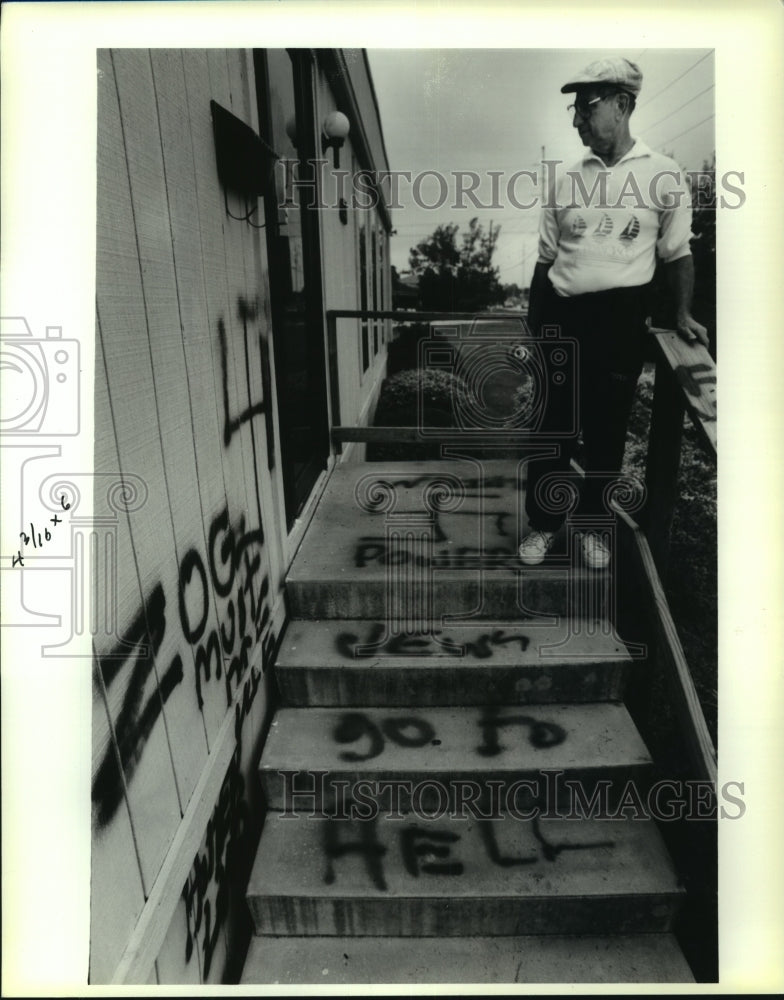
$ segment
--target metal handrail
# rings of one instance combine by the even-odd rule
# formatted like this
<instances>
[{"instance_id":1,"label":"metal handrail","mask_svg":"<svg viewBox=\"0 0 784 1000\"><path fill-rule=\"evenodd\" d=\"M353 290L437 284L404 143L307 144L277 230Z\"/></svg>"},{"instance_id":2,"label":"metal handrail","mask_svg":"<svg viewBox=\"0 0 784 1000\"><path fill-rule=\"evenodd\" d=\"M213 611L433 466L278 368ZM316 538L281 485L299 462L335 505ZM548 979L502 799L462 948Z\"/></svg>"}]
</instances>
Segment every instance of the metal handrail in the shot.
<instances>
[{"instance_id":1,"label":"metal handrail","mask_svg":"<svg viewBox=\"0 0 784 1000\"><path fill-rule=\"evenodd\" d=\"M513 318L525 321L527 314L520 311L511 310L503 311L490 311L482 313L461 312L423 311L391 310L367 310L333 309L326 312L327 319L355 319L366 320L389 319L401 322L433 322L453 320L460 321Z\"/></svg>"}]
</instances>

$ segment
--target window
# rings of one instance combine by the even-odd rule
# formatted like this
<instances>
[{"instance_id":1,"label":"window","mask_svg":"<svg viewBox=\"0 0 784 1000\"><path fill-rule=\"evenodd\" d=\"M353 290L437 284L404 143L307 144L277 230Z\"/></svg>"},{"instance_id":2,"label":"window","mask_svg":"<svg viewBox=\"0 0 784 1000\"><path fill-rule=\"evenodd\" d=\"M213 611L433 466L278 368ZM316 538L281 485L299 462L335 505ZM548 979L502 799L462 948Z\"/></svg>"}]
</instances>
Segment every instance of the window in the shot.
<instances>
[{"instance_id":1,"label":"window","mask_svg":"<svg viewBox=\"0 0 784 1000\"><path fill-rule=\"evenodd\" d=\"M368 310L368 271L367 248L366 213L358 211L359 223L360 302L360 309L364 312ZM369 325L367 319L362 318L360 326L361 337L362 371L366 371L369 365Z\"/></svg>"},{"instance_id":2,"label":"window","mask_svg":"<svg viewBox=\"0 0 784 1000\"><path fill-rule=\"evenodd\" d=\"M379 275L377 245L377 233L374 227L371 232L371 244L372 248L371 259L372 303L373 310L379 310L379 299L378 295L379 285ZM374 356L377 355L379 348L379 320L374 320L372 325L373 331L373 350Z\"/></svg>"},{"instance_id":3,"label":"window","mask_svg":"<svg viewBox=\"0 0 784 1000\"><path fill-rule=\"evenodd\" d=\"M359 291L359 308L363 311L382 311L389 306L388 278L386 274L386 246L387 236L379 215L375 210L357 208L355 217L358 221ZM386 331L389 322L381 319L365 319L360 322L360 343L362 371L366 371L387 340Z\"/></svg>"}]
</instances>

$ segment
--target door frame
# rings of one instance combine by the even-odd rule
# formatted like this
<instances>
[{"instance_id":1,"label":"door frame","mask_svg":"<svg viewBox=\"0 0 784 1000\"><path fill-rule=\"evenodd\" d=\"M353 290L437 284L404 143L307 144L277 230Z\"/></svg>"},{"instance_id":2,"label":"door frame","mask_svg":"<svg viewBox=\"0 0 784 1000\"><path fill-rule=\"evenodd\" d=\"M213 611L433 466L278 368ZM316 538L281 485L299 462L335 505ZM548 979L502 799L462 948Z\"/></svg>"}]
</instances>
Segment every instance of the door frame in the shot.
<instances>
[{"instance_id":1,"label":"door frame","mask_svg":"<svg viewBox=\"0 0 784 1000\"><path fill-rule=\"evenodd\" d=\"M264 233L267 240L275 386L278 403L276 408L280 443L279 449L286 530L290 532L306 510L312 506L309 502L315 490L321 492L321 481L332 457L328 391L328 372L319 210L299 210L302 226L303 267L305 280L305 321L307 333L308 367L313 375L314 396L311 400L315 434L313 457L300 475L296 476L291 459L287 460L288 429L282 397L285 392L285 345L281 342L286 326L275 290L289 276L283 274L282 263L270 243L270 237L278 232L278 209L275 185L267 185L263 198L268 230ZM306 162L319 157L316 115L316 61L310 49L286 49L292 61L296 121L303 124L297 150L305 164L305 176L299 178L314 185L313 191L318 193L319 175ZM265 49L254 49L253 54L260 133L267 143L273 136L269 68Z\"/></svg>"}]
</instances>

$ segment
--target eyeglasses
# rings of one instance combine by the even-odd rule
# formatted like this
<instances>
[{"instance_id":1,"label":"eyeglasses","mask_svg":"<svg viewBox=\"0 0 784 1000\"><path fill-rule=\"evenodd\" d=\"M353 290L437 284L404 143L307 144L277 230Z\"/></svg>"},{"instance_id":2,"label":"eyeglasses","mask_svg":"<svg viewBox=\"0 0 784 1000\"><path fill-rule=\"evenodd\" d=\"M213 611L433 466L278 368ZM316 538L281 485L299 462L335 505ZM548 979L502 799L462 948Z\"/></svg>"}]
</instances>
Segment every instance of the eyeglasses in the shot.
<instances>
[{"instance_id":1,"label":"eyeglasses","mask_svg":"<svg viewBox=\"0 0 784 1000\"><path fill-rule=\"evenodd\" d=\"M593 112L593 106L597 104L608 97L614 95L606 95L596 97L589 101L579 100L567 107L567 113L571 116L574 114L579 114L581 118L586 119L590 118Z\"/></svg>"}]
</instances>

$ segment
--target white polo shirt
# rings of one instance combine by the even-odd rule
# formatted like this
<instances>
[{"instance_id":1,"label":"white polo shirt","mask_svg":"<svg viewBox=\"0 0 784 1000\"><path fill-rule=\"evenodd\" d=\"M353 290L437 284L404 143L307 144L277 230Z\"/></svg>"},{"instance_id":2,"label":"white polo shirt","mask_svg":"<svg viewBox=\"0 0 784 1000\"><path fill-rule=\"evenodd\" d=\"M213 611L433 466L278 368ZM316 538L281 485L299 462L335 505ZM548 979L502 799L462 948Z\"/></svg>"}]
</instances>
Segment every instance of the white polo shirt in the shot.
<instances>
[{"instance_id":1,"label":"white polo shirt","mask_svg":"<svg viewBox=\"0 0 784 1000\"><path fill-rule=\"evenodd\" d=\"M667 263L690 254L691 224L691 197L688 179L673 159L653 151L638 139L631 148L613 167L607 167L597 155L589 150L581 161L565 173L552 188L542 214L539 233L539 262L552 263L549 277L557 293L566 296L645 284L653 278L657 255Z\"/></svg>"}]
</instances>

